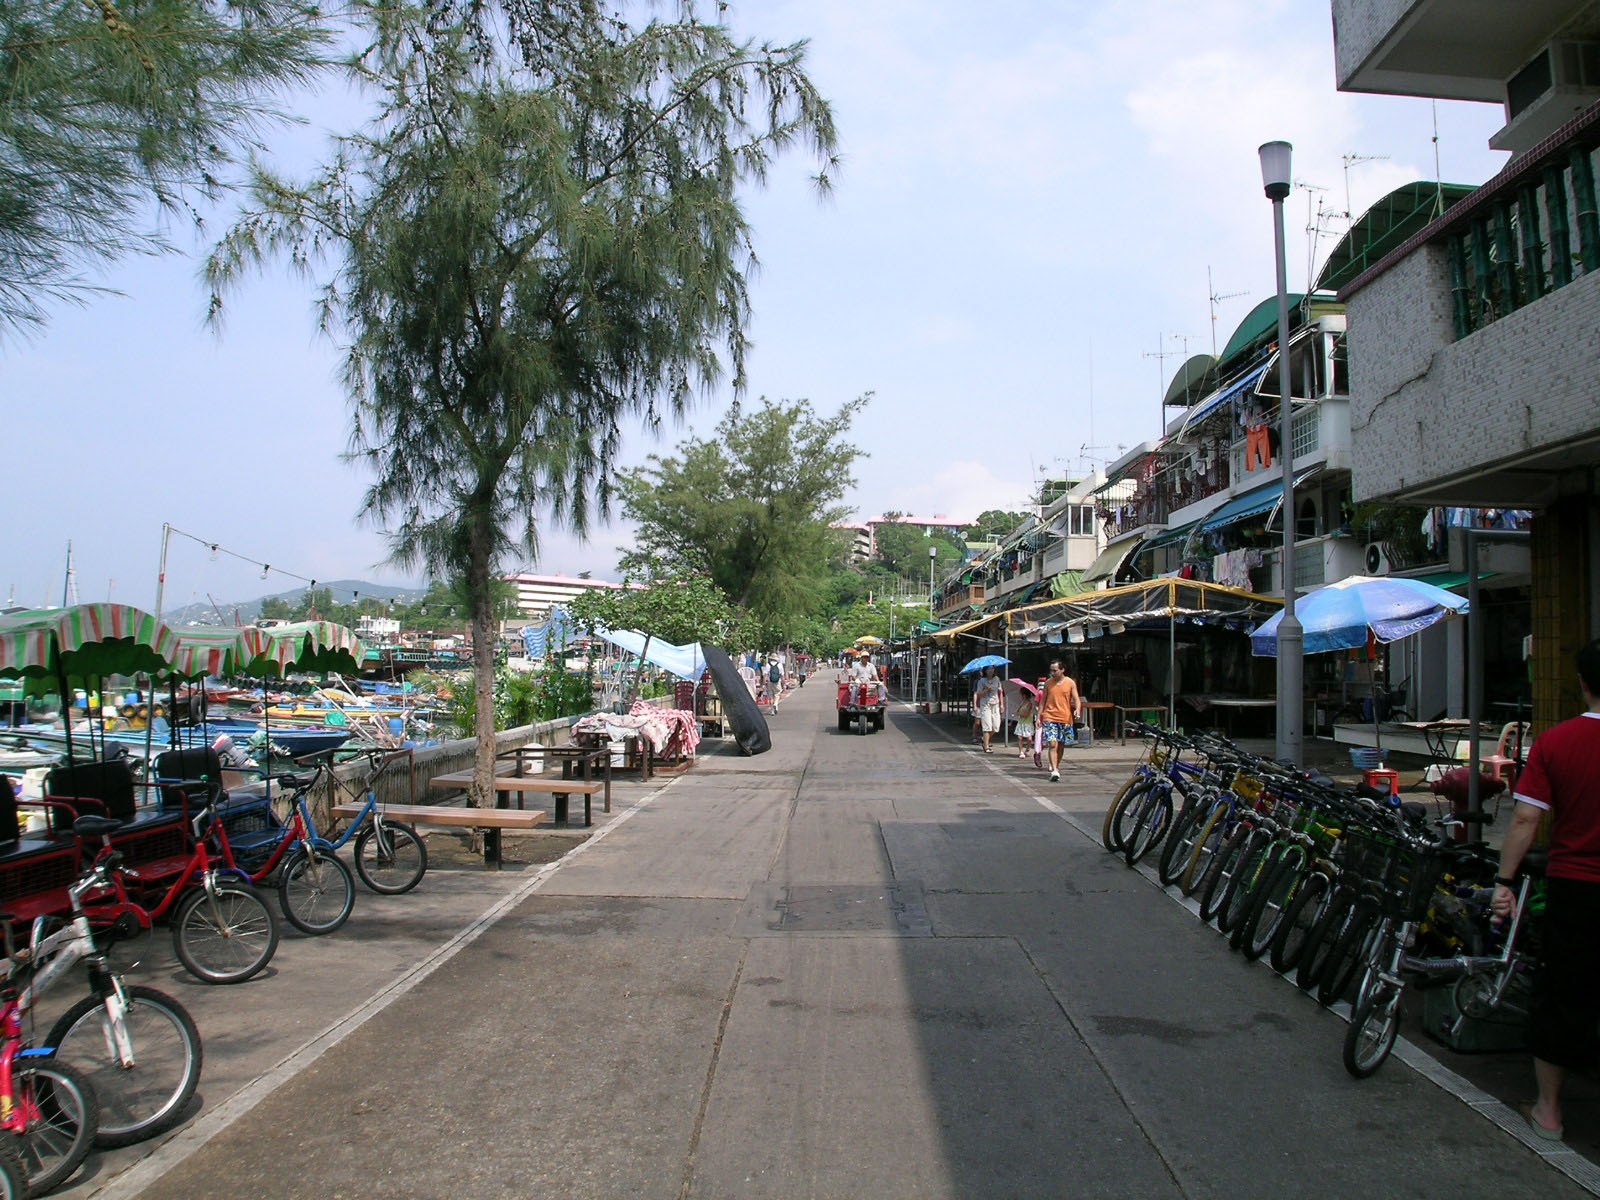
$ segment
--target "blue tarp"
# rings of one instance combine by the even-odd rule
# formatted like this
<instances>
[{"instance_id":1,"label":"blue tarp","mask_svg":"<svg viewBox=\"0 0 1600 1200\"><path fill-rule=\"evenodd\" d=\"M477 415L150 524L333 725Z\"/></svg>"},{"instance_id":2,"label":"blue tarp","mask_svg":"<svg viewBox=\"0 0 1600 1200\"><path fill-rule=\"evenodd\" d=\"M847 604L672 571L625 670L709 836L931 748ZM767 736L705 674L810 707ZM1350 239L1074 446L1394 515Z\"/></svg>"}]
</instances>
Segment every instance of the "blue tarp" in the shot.
<instances>
[{"instance_id":1,"label":"blue tarp","mask_svg":"<svg viewBox=\"0 0 1600 1200\"><path fill-rule=\"evenodd\" d=\"M682 679L697 682L706 669L706 661L699 642L680 647L653 637L649 639L648 652L645 652L646 636L634 631L611 631L596 627L593 631L595 636L642 657Z\"/></svg>"},{"instance_id":2,"label":"blue tarp","mask_svg":"<svg viewBox=\"0 0 1600 1200\"><path fill-rule=\"evenodd\" d=\"M1186 430L1223 404L1242 394L1257 384L1267 369L1264 365L1250 371L1245 375L1220 389L1212 395L1199 402L1191 411L1185 420L1183 429Z\"/></svg>"}]
</instances>

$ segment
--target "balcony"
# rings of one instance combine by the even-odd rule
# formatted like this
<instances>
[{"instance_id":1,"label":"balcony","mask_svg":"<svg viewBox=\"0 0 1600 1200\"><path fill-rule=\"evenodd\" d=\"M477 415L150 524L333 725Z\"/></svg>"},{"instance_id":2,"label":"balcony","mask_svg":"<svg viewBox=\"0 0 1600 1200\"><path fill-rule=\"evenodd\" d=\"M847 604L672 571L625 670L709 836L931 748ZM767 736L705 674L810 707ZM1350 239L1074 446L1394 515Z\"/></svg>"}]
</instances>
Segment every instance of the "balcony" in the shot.
<instances>
[{"instance_id":1,"label":"balcony","mask_svg":"<svg viewBox=\"0 0 1600 1200\"><path fill-rule=\"evenodd\" d=\"M1355 499L1447 506L1538 508L1557 496L1562 473L1600 463L1600 422L1596 422L1591 377L1600 349L1600 213L1596 213L1594 152L1600 144L1599 104L1437 219L1344 288L1352 350L1350 415Z\"/></svg>"}]
</instances>

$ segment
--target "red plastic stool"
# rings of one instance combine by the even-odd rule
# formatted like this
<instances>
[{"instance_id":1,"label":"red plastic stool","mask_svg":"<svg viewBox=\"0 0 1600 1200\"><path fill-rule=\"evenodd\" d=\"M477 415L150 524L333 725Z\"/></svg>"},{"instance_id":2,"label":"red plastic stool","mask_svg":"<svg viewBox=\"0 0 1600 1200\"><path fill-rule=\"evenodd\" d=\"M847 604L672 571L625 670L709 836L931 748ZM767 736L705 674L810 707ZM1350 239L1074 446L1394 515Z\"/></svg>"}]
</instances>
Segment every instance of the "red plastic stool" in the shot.
<instances>
[{"instance_id":1,"label":"red plastic stool","mask_svg":"<svg viewBox=\"0 0 1600 1200\"><path fill-rule=\"evenodd\" d=\"M1384 768L1371 768L1363 771L1363 783L1368 786L1386 788L1393 795L1397 795L1399 791L1398 772L1392 769Z\"/></svg>"}]
</instances>

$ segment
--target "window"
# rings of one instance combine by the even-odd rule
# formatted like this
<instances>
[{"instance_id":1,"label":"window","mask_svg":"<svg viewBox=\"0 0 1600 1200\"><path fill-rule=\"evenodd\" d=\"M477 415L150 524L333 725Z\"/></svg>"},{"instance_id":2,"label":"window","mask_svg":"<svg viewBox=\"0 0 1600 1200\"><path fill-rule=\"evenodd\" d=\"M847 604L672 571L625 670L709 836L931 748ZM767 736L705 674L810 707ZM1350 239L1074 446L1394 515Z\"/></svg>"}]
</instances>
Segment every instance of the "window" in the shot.
<instances>
[{"instance_id":1,"label":"window","mask_svg":"<svg viewBox=\"0 0 1600 1200\"><path fill-rule=\"evenodd\" d=\"M1068 508L1067 534L1074 537L1095 535L1095 508L1091 505L1075 505Z\"/></svg>"}]
</instances>

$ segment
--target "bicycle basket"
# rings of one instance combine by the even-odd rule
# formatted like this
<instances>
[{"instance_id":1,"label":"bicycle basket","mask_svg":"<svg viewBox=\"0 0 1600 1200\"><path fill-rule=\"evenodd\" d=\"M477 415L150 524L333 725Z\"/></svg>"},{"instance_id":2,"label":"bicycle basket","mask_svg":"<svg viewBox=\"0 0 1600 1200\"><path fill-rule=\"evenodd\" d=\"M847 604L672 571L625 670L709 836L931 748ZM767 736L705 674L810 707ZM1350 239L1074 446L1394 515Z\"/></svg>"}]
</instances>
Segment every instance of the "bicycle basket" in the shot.
<instances>
[{"instance_id":1,"label":"bicycle basket","mask_svg":"<svg viewBox=\"0 0 1600 1200\"><path fill-rule=\"evenodd\" d=\"M1392 839L1365 829L1352 827L1346 829L1341 840L1343 851L1340 857L1340 865L1346 873L1381 888L1386 887L1397 846Z\"/></svg>"}]
</instances>

